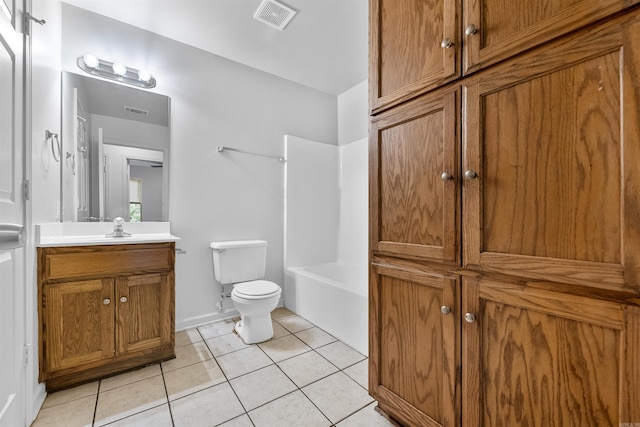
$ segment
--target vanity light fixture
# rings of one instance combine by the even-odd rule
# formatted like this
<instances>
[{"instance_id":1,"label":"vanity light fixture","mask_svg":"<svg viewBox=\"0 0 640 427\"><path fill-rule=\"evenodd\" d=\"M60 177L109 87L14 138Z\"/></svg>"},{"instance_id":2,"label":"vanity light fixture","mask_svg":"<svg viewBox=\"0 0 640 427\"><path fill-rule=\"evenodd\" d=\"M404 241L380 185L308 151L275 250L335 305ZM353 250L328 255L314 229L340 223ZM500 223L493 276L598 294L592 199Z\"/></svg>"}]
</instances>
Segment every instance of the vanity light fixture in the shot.
<instances>
[{"instance_id":1,"label":"vanity light fixture","mask_svg":"<svg viewBox=\"0 0 640 427\"><path fill-rule=\"evenodd\" d=\"M156 80L150 73L144 70L138 70L134 68L128 67L120 63L115 63L102 59L98 58L94 55L90 54L86 54L76 60L79 68L90 74L99 76L142 88L152 88L156 86Z\"/></svg>"}]
</instances>

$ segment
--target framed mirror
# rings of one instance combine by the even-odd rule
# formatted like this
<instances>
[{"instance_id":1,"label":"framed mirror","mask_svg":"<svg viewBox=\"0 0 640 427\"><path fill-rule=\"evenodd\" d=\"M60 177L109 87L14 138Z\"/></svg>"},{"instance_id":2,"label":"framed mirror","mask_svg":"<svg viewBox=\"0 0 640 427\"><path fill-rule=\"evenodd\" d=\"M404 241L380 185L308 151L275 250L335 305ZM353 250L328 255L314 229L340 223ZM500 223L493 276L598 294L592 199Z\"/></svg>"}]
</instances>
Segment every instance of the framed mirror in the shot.
<instances>
[{"instance_id":1,"label":"framed mirror","mask_svg":"<svg viewBox=\"0 0 640 427\"><path fill-rule=\"evenodd\" d=\"M61 200L60 217L62 222L91 221L111 221L118 216L128 221L166 221L168 216L168 190L170 134L170 98L163 95L69 72L62 72L62 109Z\"/></svg>"}]
</instances>

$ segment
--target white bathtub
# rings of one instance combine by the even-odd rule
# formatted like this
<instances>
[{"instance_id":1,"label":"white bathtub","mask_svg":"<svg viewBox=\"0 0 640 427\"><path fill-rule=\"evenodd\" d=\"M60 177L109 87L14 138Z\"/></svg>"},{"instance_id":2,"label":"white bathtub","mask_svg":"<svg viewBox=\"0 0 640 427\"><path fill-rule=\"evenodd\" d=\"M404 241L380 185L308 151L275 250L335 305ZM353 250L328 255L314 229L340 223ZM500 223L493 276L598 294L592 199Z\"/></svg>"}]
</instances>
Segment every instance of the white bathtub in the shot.
<instances>
[{"instance_id":1,"label":"white bathtub","mask_svg":"<svg viewBox=\"0 0 640 427\"><path fill-rule=\"evenodd\" d=\"M287 268L285 275L285 306L358 351L364 355L368 355L368 282L366 265L353 265L338 263L331 263L312 266Z\"/></svg>"}]
</instances>

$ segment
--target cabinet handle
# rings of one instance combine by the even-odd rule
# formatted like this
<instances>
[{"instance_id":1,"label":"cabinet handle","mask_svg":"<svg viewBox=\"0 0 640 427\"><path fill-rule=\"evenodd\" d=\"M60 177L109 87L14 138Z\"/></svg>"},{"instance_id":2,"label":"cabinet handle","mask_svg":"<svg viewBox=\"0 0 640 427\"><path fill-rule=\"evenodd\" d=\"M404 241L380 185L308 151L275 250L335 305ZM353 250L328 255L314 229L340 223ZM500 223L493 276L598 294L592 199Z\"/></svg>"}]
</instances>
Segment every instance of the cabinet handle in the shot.
<instances>
[{"instance_id":1,"label":"cabinet handle","mask_svg":"<svg viewBox=\"0 0 640 427\"><path fill-rule=\"evenodd\" d=\"M476 178L477 176L476 172L472 170L466 170L464 174L465 179L470 180Z\"/></svg>"},{"instance_id":2,"label":"cabinet handle","mask_svg":"<svg viewBox=\"0 0 640 427\"><path fill-rule=\"evenodd\" d=\"M470 36L475 35L478 31L475 25L473 24L471 24L467 26L465 30L465 34L466 36Z\"/></svg>"},{"instance_id":3,"label":"cabinet handle","mask_svg":"<svg viewBox=\"0 0 640 427\"><path fill-rule=\"evenodd\" d=\"M476 316L472 313L466 313L464 317L465 317L465 320L469 323L474 323L476 320Z\"/></svg>"},{"instance_id":4,"label":"cabinet handle","mask_svg":"<svg viewBox=\"0 0 640 427\"><path fill-rule=\"evenodd\" d=\"M451 308L448 306L443 305L442 307L441 305L441 312L443 315L447 315L451 313Z\"/></svg>"},{"instance_id":5,"label":"cabinet handle","mask_svg":"<svg viewBox=\"0 0 640 427\"><path fill-rule=\"evenodd\" d=\"M446 172L443 172L441 175L441 179L444 181L453 180L453 175L450 174Z\"/></svg>"},{"instance_id":6,"label":"cabinet handle","mask_svg":"<svg viewBox=\"0 0 640 427\"><path fill-rule=\"evenodd\" d=\"M124 296L120 298L120 302L124 303L127 302L127 297Z\"/></svg>"},{"instance_id":7,"label":"cabinet handle","mask_svg":"<svg viewBox=\"0 0 640 427\"><path fill-rule=\"evenodd\" d=\"M445 38L443 41L442 39L441 46L444 50L445 49L451 48L453 45L453 43L451 39L449 38Z\"/></svg>"},{"instance_id":8,"label":"cabinet handle","mask_svg":"<svg viewBox=\"0 0 640 427\"><path fill-rule=\"evenodd\" d=\"M106 298L102 301L104 305L109 305L111 301L110 299Z\"/></svg>"}]
</instances>

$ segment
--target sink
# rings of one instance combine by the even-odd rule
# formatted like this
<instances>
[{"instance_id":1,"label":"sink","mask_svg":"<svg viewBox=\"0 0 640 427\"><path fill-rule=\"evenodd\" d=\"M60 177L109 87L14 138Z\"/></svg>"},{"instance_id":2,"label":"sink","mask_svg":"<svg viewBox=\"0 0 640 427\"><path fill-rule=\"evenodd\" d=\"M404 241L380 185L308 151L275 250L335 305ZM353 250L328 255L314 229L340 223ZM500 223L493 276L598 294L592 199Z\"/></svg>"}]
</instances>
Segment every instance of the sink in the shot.
<instances>
[{"instance_id":1,"label":"sink","mask_svg":"<svg viewBox=\"0 0 640 427\"><path fill-rule=\"evenodd\" d=\"M114 231L112 222L82 222L70 223L46 223L36 225L36 246L41 247L70 246L101 245L131 244L165 242L174 242L181 239L170 233L170 222L153 222L125 223L125 231L132 235L124 237L106 236Z\"/></svg>"}]
</instances>

